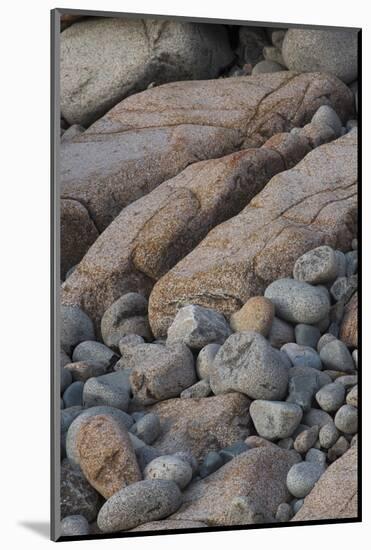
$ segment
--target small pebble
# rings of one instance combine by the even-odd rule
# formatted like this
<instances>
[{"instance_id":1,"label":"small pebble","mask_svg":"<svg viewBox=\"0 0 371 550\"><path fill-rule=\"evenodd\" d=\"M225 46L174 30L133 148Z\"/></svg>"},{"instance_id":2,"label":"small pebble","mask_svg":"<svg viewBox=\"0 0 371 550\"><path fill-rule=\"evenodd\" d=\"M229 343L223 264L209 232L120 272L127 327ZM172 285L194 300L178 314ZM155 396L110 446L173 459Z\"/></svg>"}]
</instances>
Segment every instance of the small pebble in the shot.
<instances>
[{"instance_id":1,"label":"small pebble","mask_svg":"<svg viewBox=\"0 0 371 550\"><path fill-rule=\"evenodd\" d=\"M316 349L319 340L321 336L320 330L316 327L311 325L302 324L298 324L295 328L295 335L296 343L301 346L310 347Z\"/></svg>"},{"instance_id":2,"label":"small pebble","mask_svg":"<svg viewBox=\"0 0 371 550\"><path fill-rule=\"evenodd\" d=\"M306 454L305 459L306 462L315 463L323 467L327 466L326 465L326 455L324 452L320 450L315 448L310 448Z\"/></svg>"},{"instance_id":3,"label":"small pebble","mask_svg":"<svg viewBox=\"0 0 371 550\"><path fill-rule=\"evenodd\" d=\"M196 363L196 369L199 379L203 379L208 380L209 378L209 371L216 354L219 350L221 346L218 344L209 344L202 348L198 355Z\"/></svg>"},{"instance_id":4,"label":"small pebble","mask_svg":"<svg viewBox=\"0 0 371 550\"><path fill-rule=\"evenodd\" d=\"M340 384L335 382L322 387L316 394L315 398L321 409L327 412L333 412L338 410L344 402L345 396L345 388Z\"/></svg>"},{"instance_id":5,"label":"small pebble","mask_svg":"<svg viewBox=\"0 0 371 550\"><path fill-rule=\"evenodd\" d=\"M358 252L359 251L356 250L346 253L346 259L347 263L346 272L347 277L349 277L353 275L357 272L358 268Z\"/></svg>"},{"instance_id":6,"label":"small pebble","mask_svg":"<svg viewBox=\"0 0 371 550\"><path fill-rule=\"evenodd\" d=\"M341 372L341 376L338 376L336 380L337 383L342 384L345 388L347 390L351 388L357 384L358 380L358 376L356 375L346 375L344 376Z\"/></svg>"},{"instance_id":7,"label":"small pebble","mask_svg":"<svg viewBox=\"0 0 371 550\"><path fill-rule=\"evenodd\" d=\"M358 387L357 385L353 387L347 395L346 399L346 403L354 407L358 407Z\"/></svg>"},{"instance_id":8,"label":"small pebble","mask_svg":"<svg viewBox=\"0 0 371 550\"><path fill-rule=\"evenodd\" d=\"M327 105L323 105L318 108L311 121L320 125L324 124L330 126L334 131L337 138L341 135L342 125L341 121L335 110L331 106ZM331 248L329 247L318 247L321 248Z\"/></svg>"},{"instance_id":9,"label":"small pebble","mask_svg":"<svg viewBox=\"0 0 371 550\"><path fill-rule=\"evenodd\" d=\"M72 385L72 374L67 370L62 367L60 373L61 373L60 382L60 392L62 395L71 383Z\"/></svg>"},{"instance_id":10,"label":"small pebble","mask_svg":"<svg viewBox=\"0 0 371 550\"><path fill-rule=\"evenodd\" d=\"M126 374L122 371L118 371L118 372L106 374L97 378L91 378L85 383L83 397L84 406L89 407L103 405L114 407L126 411L128 407L130 398L130 386L128 382Z\"/></svg>"},{"instance_id":11,"label":"small pebble","mask_svg":"<svg viewBox=\"0 0 371 550\"><path fill-rule=\"evenodd\" d=\"M154 459L154 460L147 465L144 471L144 479L158 479L175 481L180 489L184 489L190 482L193 476L192 469L188 462L185 462L178 457L171 455L165 455Z\"/></svg>"},{"instance_id":12,"label":"small pebble","mask_svg":"<svg viewBox=\"0 0 371 550\"><path fill-rule=\"evenodd\" d=\"M318 376L308 375L299 376L294 377L290 379L289 384L289 394L286 400L287 402L294 403L302 408L304 412L309 411L311 407L312 401L315 394L320 387Z\"/></svg>"},{"instance_id":13,"label":"small pebble","mask_svg":"<svg viewBox=\"0 0 371 550\"><path fill-rule=\"evenodd\" d=\"M325 245L316 248L307 252L297 259L294 266L293 273L294 279L312 284L323 284L334 280L337 275L337 258L335 252L331 247ZM326 107L331 110L331 107L321 106L312 119L313 122L315 117L321 114L320 110ZM338 133L340 132L340 128L338 128ZM339 121L335 112L334 113Z\"/></svg>"},{"instance_id":14,"label":"small pebble","mask_svg":"<svg viewBox=\"0 0 371 550\"><path fill-rule=\"evenodd\" d=\"M65 407L67 408L75 406L81 406L83 403L83 395L84 383L80 381L76 381L71 384L65 391L63 394L63 399Z\"/></svg>"},{"instance_id":15,"label":"small pebble","mask_svg":"<svg viewBox=\"0 0 371 550\"><path fill-rule=\"evenodd\" d=\"M276 348L281 348L284 344L292 342L295 340L294 329L292 325L282 320L277 317L274 317L268 338L269 343Z\"/></svg>"},{"instance_id":16,"label":"small pebble","mask_svg":"<svg viewBox=\"0 0 371 550\"><path fill-rule=\"evenodd\" d=\"M87 520L84 516L80 515L72 515L66 517L62 519L61 524L61 536L82 536L90 534L90 526Z\"/></svg>"},{"instance_id":17,"label":"small pebble","mask_svg":"<svg viewBox=\"0 0 371 550\"><path fill-rule=\"evenodd\" d=\"M337 278L346 276L346 259L345 254L341 251L336 249L335 254L336 252L337 262Z\"/></svg>"},{"instance_id":18,"label":"small pebble","mask_svg":"<svg viewBox=\"0 0 371 550\"><path fill-rule=\"evenodd\" d=\"M323 346L320 351L320 357L322 361L326 368L332 370L336 370L345 372L354 370L354 365L352 357L346 345L340 340L334 339Z\"/></svg>"},{"instance_id":19,"label":"small pebble","mask_svg":"<svg viewBox=\"0 0 371 550\"><path fill-rule=\"evenodd\" d=\"M133 346L145 343L145 341L143 337L139 335L135 334L129 334L119 339L118 346L121 356L123 353L123 349L125 349L125 346Z\"/></svg>"},{"instance_id":20,"label":"small pebble","mask_svg":"<svg viewBox=\"0 0 371 550\"><path fill-rule=\"evenodd\" d=\"M317 424L320 428L329 423L333 421L332 417L326 412L320 409L311 408L304 416L303 419L303 423L311 427Z\"/></svg>"},{"instance_id":21,"label":"small pebble","mask_svg":"<svg viewBox=\"0 0 371 550\"><path fill-rule=\"evenodd\" d=\"M219 452L220 457L222 458L223 462L224 463L228 462L240 454L250 449L249 448L249 447L245 442L241 441L237 441L230 446L223 449Z\"/></svg>"},{"instance_id":22,"label":"small pebble","mask_svg":"<svg viewBox=\"0 0 371 550\"><path fill-rule=\"evenodd\" d=\"M92 341L85 341L76 346L73 352L72 358L73 362L88 361L86 362L92 361L95 363L103 363L107 370L114 366L114 365L120 357L108 347L100 342Z\"/></svg>"},{"instance_id":23,"label":"small pebble","mask_svg":"<svg viewBox=\"0 0 371 550\"><path fill-rule=\"evenodd\" d=\"M174 456L178 457L185 462L188 462L192 469L193 475L197 472L199 465L197 460L191 451L187 450L183 450L185 451L178 451L174 453Z\"/></svg>"},{"instance_id":24,"label":"small pebble","mask_svg":"<svg viewBox=\"0 0 371 550\"><path fill-rule=\"evenodd\" d=\"M319 441L322 448L327 449L331 448L336 442L339 438L340 434L334 423L330 422L322 427L319 432Z\"/></svg>"},{"instance_id":25,"label":"small pebble","mask_svg":"<svg viewBox=\"0 0 371 550\"><path fill-rule=\"evenodd\" d=\"M324 472L324 467L314 462L309 462L305 461L293 465L287 475L287 487L289 491L294 497L303 498L312 490L315 484Z\"/></svg>"},{"instance_id":26,"label":"small pebble","mask_svg":"<svg viewBox=\"0 0 371 550\"><path fill-rule=\"evenodd\" d=\"M280 448L288 450L292 450L294 447L294 442L293 438L289 437L291 438L285 438L278 441L277 444Z\"/></svg>"},{"instance_id":27,"label":"small pebble","mask_svg":"<svg viewBox=\"0 0 371 550\"><path fill-rule=\"evenodd\" d=\"M276 513L276 520L281 523L284 523L289 522L293 515L293 512L291 507L288 503L282 502L278 507Z\"/></svg>"},{"instance_id":28,"label":"small pebble","mask_svg":"<svg viewBox=\"0 0 371 550\"><path fill-rule=\"evenodd\" d=\"M342 437L339 437L335 444L329 449L327 454L328 458L329 461L332 462L336 460L340 457L348 450L350 446L348 441L347 440L344 436L340 436Z\"/></svg>"},{"instance_id":29,"label":"small pebble","mask_svg":"<svg viewBox=\"0 0 371 550\"><path fill-rule=\"evenodd\" d=\"M201 466L200 467L199 474L201 478L207 477L212 473L219 469L224 463L222 457L216 451L210 451L206 456Z\"/></svg>"},{"instance_id":30,"label":"small pebble","mask_svg":"<svg viewBox=\"0 0 371 550\"><path fill-rule=\"evenodd\" d=\"M358 412L357 408L347 404L341 407L336 413L334 421L337 428L342 432L346 434L355 434L358 430Z\"/></svg>"},{"instance_id":31,"label":"small pebble","mask_svg":"<svg viewBox=\"0 0 371 550\"><path fill-rule=\"evenodd\" d=\"M303 505L304 504L304 500L302 499L294 499L291 504L293 511L294 515L299 512L299 511Z\"/></svg>"},{"instance_id":32,"label":"small pebble","mask_svg":"<svg viewBox=\"0 0 371 550\"><path fill-rule=\"evenodd\" d=\"M290 360L294 367L299 366L309 367L318 370L322 370L322 363L319 354L315 350L310 347L300 346L294 343L289 343L282 346L281 351L285 352L288 356Z\"/></svg>"},{"instance_id":33,"label":"small pebble","mask_svg":"<svg viewBox=\"0 0 371 550\"><path fill-rule=\"evenodd\" d=\"M330 292L333 297L336 301L342 300L346 302L350 299L353 293L357 290L358 284L358 279L357 275L353 275L349 277L343 276L345 277L340 277L335 281L331 287Z\"/></svg>"},{"instance_id":34,"label":"small pebble","mask_svg":"<svg viewBox=\"0 0 371 550\"><path fill-rule=\"evenodd\" d=\"M65 365L64 369L70 372L74 381L80 381L84 382L93 377L97 377L102 375L106 373L106 367L104 363L91 361L81 361L70 363Z\"/></svg>"},{"instance_id":35,"label":"small pebble","mask_svg":"<svg viewBox=\"0 0 371 550\"><path fill-rule=\"evenodd\" d=\"M296 438L294 444L294 449L298 452L302 454L306 453L315 443L317 441L319 430L319 426L312 426L312 427L300 433Z\"/></svg>"},{"instance_id":36,"label":"small pebble","mask_svg":"<svg viewBox=\"0 0 371 550\"><path fill-rule=\"evenodd\" d=\"M137 421L132 427L130 431L141 439L147 444L149 445L156 440L160 433L160 419L156 414L152 413L148 413Z\"/></svg>"}]
</instances>

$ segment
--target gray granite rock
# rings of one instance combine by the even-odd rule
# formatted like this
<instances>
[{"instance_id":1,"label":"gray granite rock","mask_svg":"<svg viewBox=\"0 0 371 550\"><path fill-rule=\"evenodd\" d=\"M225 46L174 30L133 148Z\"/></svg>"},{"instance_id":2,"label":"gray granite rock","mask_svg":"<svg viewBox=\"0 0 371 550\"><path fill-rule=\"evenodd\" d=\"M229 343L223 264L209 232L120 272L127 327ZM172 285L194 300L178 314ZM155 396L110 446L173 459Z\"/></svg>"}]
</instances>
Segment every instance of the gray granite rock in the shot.
<instances>
[{"instance_id":1,"label":"gray granite rock","mask_svg":"<svg viewBox=\"0 0 371 550\"><path fill-rule=\"evenodd\" d=\"M332 421L332 417L326 412L320 409L312 408L303 416L303 423L311 427L311 426L318 425L320 428L326 424Z\"/></svg>"},{"instance_id":2,"label":"gray granite rock","mask_svg":"<svg viewBox=\"0 0 371 550\"><path fill-rule=\"evenodd\" d=\"M209 344L202 348L197 356L196 367L197 374L200 379L204 379L209 380L209 373L210 367L215 357L221 346L218 344Z\"/></svg>"},{"instance_id":3,"label":"gray granite rock","mask_svg":"<svg viewBox=\"0 0 371 550\"><path fill-rule=\"evenodd\" d=\"M155 480L155 479L170 480L174 481L178 485L180 489L184 489L190 482L193 474L192 469L189 463L180 459L179 457L172 455L166 455L156 458L147 465L144 471L144 478Z\"/></svg>"},{"instance_id":4,"label":"gray granite rock","mask_svg":"<svg viewBox=\"0 0 371 550\"><path fill-rule=\"evenodd\" d=\"M354 370L354 365L352 357L350 352L345 344L341 341L337 339L334 339L322 346L320 352L320 357L323 363L327 369L341 371L345 372Z\"/></svg>"},{"instance_id":5,"label":"gray granite rock","mask_svg":"<svg viewBox=\"0 0 371 550\"><path fill-rule=\"evenodd\" d=\"M264 337L257 333L250 332L232 334L221 348L215 357L210 372L210 385L214 394L226 393L232 390L243 393L254 399L282 399L286 395L288 379L288 369L279 354L270 345Z\"/></svg>"},{"instance_id":6,"label":"gray granite rock","mask_svg":"<svg viewBox=\"0 0 371 550\"><path fill-rule=\"evenodd\" d=\"M296 323L313 324L318 322L329 314L330 306L330 302L327 290L322 287L316 287L312 286L307 283L287 278L283 278L275 281L268 286L264 295L274 303L277 315L287 321Z\"/></svg>"},{"instance_id":7,"label":"gray granite rock","mask_svg":"<svg viewBox=\"0 0 371 550\"><path fill-rule=\"evenodd\" d=\"M124 352L121 350L125 349L125 346L131 346L145 343L144 339L143 337L136 334L128 334L120 339L118 345L120 353L122 354Z\"/></svg>"},{"instance_id":8,"label":"gray granite rock","mask_svg":"<svg viewBox=\"0 0 371 550\"><path fill-rule=\"evenodd\" d=\"M334 419L335 425L340 431L346 434L355 434L358 430L358 412L357 408L351 405L345 404L338 410L336 414Z\"/></svg>"},{"instance_id":9,"label":"gray granite rock","mask_svg":"<svg viewBox=\"0 0 371 550\"><path fill-rule=\"evenodd\" d=\"M82 309L77 306L68 306L62 305L60 312L60 322L61 326L60 330L61 348L68 354L70 354L76 345L86 340L95 340L95 333L93 323L86 313Z\"/></svg>"},{"instance_id":10,"label":"gray granite rock","mask_svg":"<svg viewBox=\"0 0 371 550\"><path fill-rule=\"evenodd\" d=\"M63 400L65 408L76 406L82 406L83 402L83 397L84 383L80 381L76 381L67 387L63 394Z\"/></svg>"},{"instance_id":11,"label":"gray granite rock","mask_svg":"<svg viewBox=\"0 0 371 550\"><path fill-rule=\"evenodd\" d=\"M254 400L250 407L250 414L255 427L259 435L269 440L280 439L290 437L300 423L303 415L302 409L298 405L291 403L275 401Z\"/></svg>"},{"instance_id":12,"label":"gray granite rock","mask_svg":"<svg viewBox=\"0 0 371 550\"><path fill-rule=\"evenodd\" d=\"M346 260L347 264L346 269L346 277L350 277L355 274L358 270L358 252L357 250L353 250L351 251L346 253Z\"/></svg>"},{"instance_id":13,"label":"gray granite rock","mask_svg":"<svg viewBox=\"0 0 371 550\"><path fill-rule=\"evenodd\" d=\"M346 403L349 405L356 407L358 407L358 385L356 385L350 390L346 397Z\"/></svg>"},{"instance_id":14,"label":"gray granite rock","mask_svg":"<svg viewBox=\"0 0 371 550\"><path fill-rule=\"evenodd\" d=\"M236 442L229 446L219 451L219 454L222 459L224 463L228 462L243 452L244 452L250 449L250 447L243 441L236 441Z\"/></svg>"},{"instance_id":15,"label":"gray granite rock","mask_svg":"<svg viewBox=\"0 0 371 550\"><path fill-rule=\"evenodd\" d=\"M294 329L292 325L278 318L279 317L274 317L268 338L269 342L273 347L280 348L287 343L294 342L295 338L294 333Z\"/></svg>"},{"instance_id":16,"label":"gray granite rock","mask_svg":"<svg viewBox=\"0 0 371 550\"><path fill-rule=\"evenodd\" d=\"M337 301L343 300L341 301L347 302L358 288L358 278L357 274L346 277L347 276L337 278L331 287L330 291L333 298Z\"/></svg>"},{"instance_id":17,"label":"gray granite rock","mask_svg":"<svg viewBox=\"0 0 371 550\"><path fill-rule=\"evenodd\" d=\"M317 349L317 345L319 340L321 336L320 330L316 327L311 325L303 324L297 324L295 328L295 338L298 345L309 347Z\"/></svg>"},{"instance_id":18,"label":"gray granite rock","mask_svg":"<svg viewBox=\"0 0 371 550\"><path fill-rule=\"evenodd\" d=\"M175 317L173 322L169 328L167 342L170 343L182 343L186 344L193 349L201 349L208 344L223 344L231 333L231 330L224 316L216 311L196 305L189 305L180 309Z\"/></svg>"},{"instance_id":19,"label":"gray granite rock","mask_svg":"<svg viewBox=\"0 0 371 550\"><path fill-rule=\"evenodd\" d=\"M131 386L136 403L143 405L148 405L166 399L178 396L185 389L193 385L197 380L194 364L194 359L192 353L186 345L181 343L176 343L169 345L143 344L127 347L123 354L122 359L128 368L132 368L130 379Z\"/></svg>"},{"instance_id":20,"label":"gray granite rock","mask_svg":"<svg viewBox=\"0 0 371 550\"><path fill-rule=\"evenodd\" d=\"M203 462L200 467L199 474L201 478L206 477L217 470L222 466L223 466L224 462L219 453L214 451L210 451L206 456Z\"/></svg>"},{"instance_id":21,"label":"gray granite rock","mask_svg":"<svg viewBox=\"0 0 371 550\"><path fill-rule=\"evenodd\" d=\"M291 507L290 504L286 503L282 503L278 506L277 510L276 515L275 517L277 521L281 523L285 523L289 522L293 515L293 512Z\"/></svg>"},{"instance_id":22,"label":"gray granite rock","mask_svg":"<svg viewBox=\"0 0 371 550\"><path fill-rule=\"evenodd\" d=\"M257 63L253 68L251 74L253 75L260 74L277 72L286 70L286 68L277 62L276 61L266 60L262 60Z\"/></svg>"},{"instance_id":23,"label":"gray granite rock","mask_svg":"<svg viewBox=\"0 0 371 550\"><path fill-rule=\"evenodd\" d=\"M327 333L322 335L317 344L317 349L319 353L323 347L328 343L333 341L336 340L336 337L329 333Z\"/></svg>"},{"instance_id":24,"label":"gray granite rock","mask_svg":"<svg viewBox=\"0 0 371 550\"><path fill-rule=\"evenodd\" d=\"M285 352L289 357L291 362L294 367L309 367L318 370L322 370L322 365L320 357L318 353L312 347L303 346L293 343L289 343L282 346L281 351Z\"/></svg>"},{"instance_id":25,"label":"gray granite rock","mask_svg":"<svg viewBox=\"0 0 371 550\"><path fill-rule=\"evenodd\" d=\"M350 445L346 438L344 436L340 436L334 444L330 449L328 449L327 455L329 462L333 462L342 456L349 449Z\"/></svg>"},{"instance_id":26,"label":"gray granite rock","mask_svg":"<svg viewBox=\"0 0 371 550\"><path fill-rule=\"evenodd\" d=\"M316 379L318 383L319 388L327 384L331 383L332 379L327 373L313 369L310 367L299 366L301 367L294 367L290 368L288 372L290 380L298 376L309 376Z\"/></svg>"},{"instance_id":27,"label":"gray granite rock","mask_svg":"<svg viewBox=\"0 0 371 550\"><path fill-rule=\"evenodd\" d=\"M315 463L323 467L326 467L326 453L316 448L313 448L309 449L305 457L305 461L308 462Z\"/></svg>"},{"instance_id":28,"label":"gray granite rock","mask_svg":"<svg viewBox=\"0 0 371 550\"><path fill-rule=\"evenodd\" d=\"M123 372L119 371L118 372L106 374L95 378L91 378L84 384L83 399L84 406L89 407L103 405L117 408L125 411L128 409L130 397L130 385L128 384L127 377Z\"/></svg>"},{"instance_id":29,"label":"gray granite rock","mask_svg":"<svg viewBox=\"0 0 371 550\"><path fill-rule=\"evenodd\" d=\"M291 504L292 506L293 514L295 515L300 509L303 505L304 504L304 500L302 499L294 499Z\"/></svg>"},{"instance_id":30,"label":"gray granite rock","mask_svg":"<svg viewBox=\"0 0 371 550\"><path fill-rule=\"evenodd\" d=\"M304 461L293 465L289 471L287 477L287 485L288 489L293 496L297 498L304 498L313 488L316 483L324 472L324 467L316 463Z\"/></svg>"},{"instance_id":31,"label":"gray granite rock","mask_svg":"<svg viewBox=\"0 0 371 550\"><path fill-rule=\"evenodd\" d=\"M356 373L355 375L351 375L339 376L336 378L336 382L344 386L347 391L358 383L358 377Z\"/></svg>"},{"instance_id":32,"label":"gray granite rock","mask_svg":"<svg viewBox=\"0 0 371 550\"><path fill-rule=\"evenodd\" d=\"M310 72L314 70L327 73L332 73L342 80L347 83L351 82L357 78L357 30L336 30L332 29L324 30L304 29L290 28L286 34L283 42L282 51L285 64L290 70L294 70L300 72Z\"/></svg>"},{"instance_id":33,"label":"gray granite rock","mask_svg":"<svg viewBox=\"0 0 371 550\"><path fill-rule=\"evenodd\" d=\"M85 341L76 346L73 352L72 357L73 362L86 361L92 361L96 362L103 363L107 369L111 367L116 363L119 358L119 356L109 348L100 342L92 341Z\"/></svg>"},{"instance_id":34,"label":"gray granite rock","mask_svg":"<svg viewBox=\"0 0 371 550\"><path fill-rule=\"evenodd\" d=\"M60 529L61 527L61 536L82 536L90 534L90 526L87 520L84 516L80 515L71 515L73 516L68 516L62 519Z\"/></svg>"},{"instance_id":35,"label":"gray granite rock","mask_svg":"<svg viewBox=\"0 0 371 550\"><path fill-rule=\"evenodd\" d=\"M107 368L104 363L89 360L87 361L81 361L70 363L64 366L64 370L70 372L72 376L73 381L79 381L84 382L93 377L98 377L102 375L106 374Z\"/></svg>"},{"instance_id":36,"label":"gray granite rock","mask_svg":"<svg viewBox=\"0 0 371 550\"><path fill-rule=\"evenodd\" d=\"M320 284L327 283L334 280L337 275L337 266L336 255L334 249L328 246L324 245L311 250L302 255L295 263L293 271L294 279L312 284ZM336 117L341 130L341 122L332 108L327 106L321 106L314 116L312 120L325 118L329 112L334 114Z\"/></svg>"},{"instance_id":37,"label":"gray granite rock","mask_svg":"<svg viewBox=\"0 0 371 550\"><path fill-rule=\"evenodd\" d=\"M99 529L105 533L121 531L131 529L143 523L161 519L168 516L176 511L180 506L182 502L182 496L177 484L173 481L169 480L145 480L130 485L119 491L106 501L99 512L97 521Z\"/></svg>"},{"instance_id":38,"label":"gray granite rock","mask_svg":"<svg viewBox=\"0 0 371 550\"><path fill-rule=\"evenodd\" d=\"M294 445L294 449L301 454L305 453L316 443L318 436L319 430L318 426L312 426L310 429L304 430L295 438Z\"/></svg>"},{"instance_id":39,"label":"gray granite rock","mask_svg":"<svg viewBox=\"0 0 371 550\"><path fill-rule=\"evenodd\" d=\"M319 441L322 448L328 449L333 446L336 442L340 435L340 434L333 421L328 423L322 426L319 432Z\"/></svg>"},{"instance_id":40,"label":"gray granite rock","mask_svg":"<svg viewBox=\"0 0 371 550\"><path fill-rule=\"evenodd\" d=\"M158 415L152 413L148 413L136 422L132 427L130 431L136 435L141 439L147 444L149 445L155 441L159 435L161 430L160 425L160 421Z\"/></svg>"},{"instance_id":41,"label":"gray granite rock","mask_svg":"<svg viewBox=\"0 0 371 550\"><path fill-rule=\"evenodd\" d=\"M327 125L331 127L335 133L336 137L340 137L342 134L342 123L339 117L336 112L331 106L327 105L322 105L317 111L313 117L312 120L313 123L317 123L321 125Z\"/></svg>"},{"instance_id":42,"label":"gray granite rock","mask_svg":"<svg viewBox=\"0 0 371 550\"><path fill-rule=\"evenodd\" d=\"M345 396L345 388L340 384L335 382L328 385L323 386L316 394L316 400L319 405L324 411L329 412L333 412L338 410L344 402Z\"/></svg>"},{"instance_id":43,"label":"gray granite rock","mask_svg":"<svg viewBox=\"0 0 371 550\"><path fill-rule=\"evenodd\" d=\"M179 457L183 462L187 462L191 467L194 476L197 472L199 467L198 461L194 455L190 450L185 450L183 451L178 451L174 453L173 452L174 456Z\"/></svg>"},{"instance_id":44,"label":"gray granite rock","mask_svg":"<svg viewBox=\"0 0 371 550\"><path fill-rule=\"evenodd\" d=\"M152 339L151 331L149 326L147 313L148 307L148 303L145 297L138 293L130 292L122 296L111 305L105 312L101 321L101 330L103 339L106 345L114 349L118 349L119 342L121 338L129 334L136 334L146 339Z\"/></svg>"},{"instance_id":45,"label":"gray granite rock","mask_svg":"<svg viewBox=\"0 0 371 550\"><path fill-rule=\"evenodd\" d=\"M309 411L311 407L313 398L316 392L320 386L319 378L314 375L304 375L306 374L292 377L289 382L289 394L286 401L298 405L302 408L304 412Z\"/></svg>"}]
</instances>

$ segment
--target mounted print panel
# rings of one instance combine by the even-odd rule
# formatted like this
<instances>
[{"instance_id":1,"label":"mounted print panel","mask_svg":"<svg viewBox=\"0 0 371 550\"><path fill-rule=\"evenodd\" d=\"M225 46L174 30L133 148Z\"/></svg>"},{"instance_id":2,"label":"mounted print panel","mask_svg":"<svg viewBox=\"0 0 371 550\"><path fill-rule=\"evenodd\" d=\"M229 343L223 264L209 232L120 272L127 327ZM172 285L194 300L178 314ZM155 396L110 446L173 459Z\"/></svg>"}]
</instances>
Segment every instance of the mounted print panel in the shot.
<instances>
[{"instance_id":1,"label":"mounted print panel","mask_svg":"<svg viewBox=\"0 0 371 550\"><path fill-rule=\"evenodd\" d=\"M358 437L358 337L359 175L358 89L361 29L213 20L58 9L52 12L52 127L54 258L52 432L52 527L54 540L139 536L143 535L360 521Z\"/></svg>"}]
</instances>

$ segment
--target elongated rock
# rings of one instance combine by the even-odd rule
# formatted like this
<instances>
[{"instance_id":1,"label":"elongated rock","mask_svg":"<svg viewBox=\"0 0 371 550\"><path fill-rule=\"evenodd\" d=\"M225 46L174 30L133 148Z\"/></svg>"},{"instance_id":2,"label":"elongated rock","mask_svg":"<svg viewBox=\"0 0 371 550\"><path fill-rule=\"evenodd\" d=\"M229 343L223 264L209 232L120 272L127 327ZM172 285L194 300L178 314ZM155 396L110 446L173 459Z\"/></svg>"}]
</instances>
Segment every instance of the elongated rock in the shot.
<instances>
[{"instance_id":1,"label":"elongated rock","mask_svg":"<svg viewBox=\"0 0 371 550\"><path fill-rule=\"evenodd\" d=\"M236 214L260 191L273 175L294 165L310 151L312 145L305 137L283 133L274 136L260 148L252 148L219 158L196 163L123 210L101 235L63 286L61 300L67 304L84 304L84 308L98 324L105 310L123 294L134 290L148 295L154 283L160 278L199 243L213 227Z\"/></svg>"},{"instance_id":2,"label":"elongated rock","mask_svg":"<svg viewBox=\"0 0 371 550\"><path fill-rule=\"evenodd\" d=\"M292 169L276 175L239 215L215 228L193 251L156 283L149 300L149 318L152 331L156 337L165 334L178 308L188 302L221 311L227 318L241 307L249 297L261 294L272 281L289 276L295 262L304 252L323 244L345 249L349 248L356 228L357 202L356 190L357 170L357 135L353 131L337 140L321 146L311 152Z\"/></svg>"},{"instance_id":3,"label":"elongated rock","mask_svg":"<svg viewBox=\"0 0 371 550\"><path fill-rule=\"evenodd\" d=\"M182 81L155 87L125 99L94 124L83 134L64 144L61 150L61 198L81 202L100 232L116 217L123 207L151 191L161 183L177 174L187 166L196 161L219 157L241 148L259 146L272 135L308 123L318 107L324 104L332 105L343 121L351 119L353 108L351 91L335 77L319 73L305 74L283 72L271 74L201 81Z\"/></svg>"}]
</instances>

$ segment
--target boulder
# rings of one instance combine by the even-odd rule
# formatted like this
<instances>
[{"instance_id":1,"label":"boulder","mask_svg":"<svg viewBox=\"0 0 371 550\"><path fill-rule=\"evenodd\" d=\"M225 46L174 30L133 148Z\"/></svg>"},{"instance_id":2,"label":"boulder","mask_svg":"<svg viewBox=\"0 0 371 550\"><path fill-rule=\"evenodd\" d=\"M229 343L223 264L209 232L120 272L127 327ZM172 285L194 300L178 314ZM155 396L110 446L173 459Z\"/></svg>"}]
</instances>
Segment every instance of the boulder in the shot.
<instances>
[{"instance_id":1,"label":"boulder","mask_svg":"<svg viewBox=\"0 0 371 550\"><path fill-rule=\"evenodd\" d=\"M313 489L305 499L302 507L297 514L293 517L292 521L324 520L331 519L356 518L358 515L358 497L357 458L357 448L353 447L340 458L333 463L322 476Z\"/></svg>"},{"instance_id":2,"label":"boulder","mask_svg":"<svg viewBox=\"0 0 371 550\"><path fill-rule=\"evenodd\" d=\"M213 78L233 60L233 54L229 45L226 29L221 25L214 25L161 20L114 18L88 18L72 26L61 35L61 109L63 117L70 123L90 124L109 109L125 97L146 89L150 83L160 84L173 81Z\"/></svg>"},{"instance_id":3,"label":"boulder","mask_svg":"<svg viewBox=\"0 0 371 550\"><path fill-rule=\"evenodd\" d=\"M141 474L127 430L110 415L98 415L86 419L78 433L76 442L80 466L86 478L93 487L106 499L124 487L141 480Z\"/></svg>"},{"instance_id":4,"label":"boulder","mask_svg":"<svg viewBox=\"0 0 371 550\"><path fill-rule=\"evenodd\" d=\"M190 451L199 460L203 459L211 450L217 451L245 438L249 435L247 427L250 419L248 412L250 400L237 392L224 395L194 399L187 399L179 398L163 401L151 407L151 411L159 415L161 426L161 434L152 445L163 454L172 454L178 451Z\"/></svg>"},{"instance_id":5,"label":"boulder","mask_svg":"<svg viewBox=\"0 0 371 550\"><path fill-rule=\"evenodd\" d=\"M206 478L190 485L183 495L183 506L168 519L200 521L204 522L209 526L225 526L235 524L231 508L236 497L249 496L251 505L265 516L274 515L279 504L287 500L289 495L286 486L286 477L290 468L295 462L295 458L292 452L276 448L262 447L249 450L239 455L212 474Z\"/></svg>"},{"instance_id":6,"label":"boulder","mask_svg":"<svg viewBox=\"0 0 371 550\"><path fill-rule=\"evenodd\" d=\"M353 96L351 91L334 76L322 74L299 74L287 72L210 80L176 82L152 88L125 99L79 136L61 145L61 197L77 201L85 206L100 233L117 216L122 209L196 161L220 157L239 149L260 146L272 135L306 124L321 105L331 105L344 122L353 116ZM71 31L83 23L77 23L65 32Z\"/></svg>"},{"instance_id":7,"label":"boulder","mask_svg":"<svg viewBox=\"0 0 371 550\"><path fill-rule=\"evenodd\" d=\"M292 169L276 175L240 214L213 229L197 247L156 283L152 291L149 302L149 318L152 331L156 337L165 334L178 309L187 302L215 309L229 318L231 314L240 309L249 297L261 294L272 281L289 276L298 257L305 252L323 244L345 249L350 248L357 224L357 135L352 131L339 139L316 148Z\"/></svg>"},{"instance_id":8,"label":"boulder","mask_svg":"<svg viewBox=\"0 0 371 550\"><path fill-rule=\"evenodd\" d=\"M358 31L351 29L347 30L329 29L325 30L313 29L300 29L290 28L286 34L283 43L282 52L285 64L289 69L302 72L309 71L320 71L326 73L332 73L348 84L357 78L357 70L358 64L357 59Z\"/></svg>"}]
</instances>

